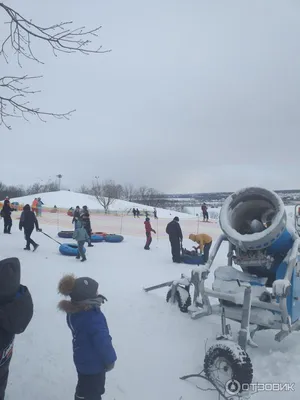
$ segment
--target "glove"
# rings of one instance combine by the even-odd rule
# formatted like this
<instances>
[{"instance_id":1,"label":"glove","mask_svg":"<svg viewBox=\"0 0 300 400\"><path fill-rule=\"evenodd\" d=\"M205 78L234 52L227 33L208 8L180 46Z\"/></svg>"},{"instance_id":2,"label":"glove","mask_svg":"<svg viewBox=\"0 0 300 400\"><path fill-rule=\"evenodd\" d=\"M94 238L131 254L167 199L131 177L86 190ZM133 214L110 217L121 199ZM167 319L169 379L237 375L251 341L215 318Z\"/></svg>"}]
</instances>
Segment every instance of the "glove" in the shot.
<instances>
[{"instance_id":1,"label":"glove","mask_svg":"<svg viewBox=\"0 0 300 400\"><path fill-rule=\"evenodd\" d=\"M42 232L42 229L38 228L40 229L35 230L38 232Z\"/></svg>"},{"instance_id":2,"label":"glove","mask_svg":"<svg viewBox=\"0 0 300 400\"><path fill-rule=\"evenodd\" d=\"M105 367L106 372L112 371L110 370L114 369L115 363L113 363L107 366L106 365L106 369Z\"/></svg>"},{"instance_id":3,"label":"glove","mask_svg":"<svg viewBox=\"0 0 300 400\"><path fill-rule=\"evenodd\" d=\"M20 231L22 231L22 228L19 228Z\"/></svg>"},{"instance_id":4,"label":"glove","mask_svg":"<svg viewBox=\"0 0 300 400\"><path fill-rule=\"evenodd\" d=\"M154 230L153 231L156 235L156 231Z\"/></svg>"}]
</instances>

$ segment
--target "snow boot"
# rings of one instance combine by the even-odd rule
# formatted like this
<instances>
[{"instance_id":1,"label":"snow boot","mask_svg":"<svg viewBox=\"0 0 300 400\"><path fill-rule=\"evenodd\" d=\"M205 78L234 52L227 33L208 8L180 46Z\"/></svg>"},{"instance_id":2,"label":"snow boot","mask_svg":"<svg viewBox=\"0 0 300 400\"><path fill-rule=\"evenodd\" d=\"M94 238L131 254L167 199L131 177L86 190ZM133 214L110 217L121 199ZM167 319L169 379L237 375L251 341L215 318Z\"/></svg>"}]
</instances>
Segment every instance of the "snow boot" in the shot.
<instances>
[{"instance_id":1,"label":"snow boot","mask_svg":"<svg viewBox=\"0 0 300 400\"><path fill-rule=\"evenodd\" d=\"M80 254L76 255L76 259L80 259L80 255L78 255Z\"/></svg>"},{"instance_id":2,"label":"snow boot","mask_svg":"<svg viewBox=\"0 0 300 400\"><path fill-rule=\"evenodd\" d=\"M30 248L29 247L25 247L24 250L30 251Z\"/></svg>"},{"instance_id":3,"label":"snow boot","mask_svg":"<svg viewBox=\"0 0 300 400\"><path fill-rule=\"evenodd\" d=\"M34 246L33 252L36 251L39 246L40 245L36 244Z\"/></svg>"},{"instance_id":4,"label":"snow boot","mask_svg":"<svg viewBox=\"0 0 300 400\"><path fill-rule=\"evenodd\" d=\"M94 245L90 243L89 242L88 247L94 247Z\"/></svg>"},{"instance_id":5,"label":"snow boot","mask_svg":"<svg viewBox=\"0 0 300 400\"><path fill-rule=\"evenodd\" d=\"M87 260L86 257L83 257L81 260L81 262L83 262Z\"/></svg>"}]
</instances>

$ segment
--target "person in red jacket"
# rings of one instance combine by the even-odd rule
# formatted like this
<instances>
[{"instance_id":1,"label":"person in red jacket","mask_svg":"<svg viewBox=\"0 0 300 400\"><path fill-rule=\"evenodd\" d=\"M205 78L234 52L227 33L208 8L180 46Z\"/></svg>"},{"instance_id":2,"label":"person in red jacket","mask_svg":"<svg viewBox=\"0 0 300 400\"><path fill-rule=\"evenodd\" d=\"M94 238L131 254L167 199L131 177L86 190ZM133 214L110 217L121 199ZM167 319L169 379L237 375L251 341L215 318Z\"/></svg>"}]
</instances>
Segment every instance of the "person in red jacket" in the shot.
<instances>
[{"instance_id":1,"label":"person in red jacket","mask_svg":"<svg viewBox=\"0 0 300 400\"><path fill-rule=\"evenodd\" d=\"M157 232L153 229L152 228L150 221L150 218L147 217L144 222L146 235L146 243L144 249L146 250L150 250L150 245L152 241L152 239L151 232L155 233Z\"/></svg>"}]
</instances>

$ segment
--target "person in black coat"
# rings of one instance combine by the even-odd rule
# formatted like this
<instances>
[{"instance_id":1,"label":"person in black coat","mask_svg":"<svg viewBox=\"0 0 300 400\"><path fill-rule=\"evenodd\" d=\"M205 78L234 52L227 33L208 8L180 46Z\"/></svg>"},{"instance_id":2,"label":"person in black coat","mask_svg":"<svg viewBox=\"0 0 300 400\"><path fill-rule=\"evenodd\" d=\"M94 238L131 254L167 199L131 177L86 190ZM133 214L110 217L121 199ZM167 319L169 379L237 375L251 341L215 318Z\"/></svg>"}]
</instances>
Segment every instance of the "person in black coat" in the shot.
<instances>
[{"instance_id":1,"label":"person in black coat","mask_svg":"<svg viewBox=\"0 0 300 400\"><path fill-rule=\"evenodd\" d=\"M169 236L170 243L171 245L171 249L173 262L178 263L182 262L181 261L181 245L183 238L182 231L179 223L179 219L180 218L176 217L167 225L166 230L166 232Z\"/></svg>"},{"instance_id":2,"label":"person in black coat","mask_svg":"<svg viewBox=\"0 0 300 400\"><path fill-rule=\"evenodd\" d=\"M80 215L81 211L79 206L76 206L75 211L74 209L73 215L72 224L75 223L75 228L76 226L76 222L80 219Z\"/></svg>"},{"instance_id":3,"label":"person in black coat","mask_svg":"<svg viewBox=\"0 0 300 400\"><path fill-rule=\"evenodd\" d=\"M2 207L1 213L1 217L3 217L4 221L4 234L11 234L12 220L11 216L11 212L15 211L15 209L13 208L11 208L10 203L8 199L7 198L4 202L3 209Z\"/></svg>"},{"instance_id":4,"label":"person in black coat","mask_svg":"<svg viewBox=\"0 0 300 400\"><path fill-rule=\"evenodd\" d=\"M33 245L33 251L34 251L40 246L31 239L31 235L34 229L34 227L36 227L37 232L41 232L41 228L40 230L39 227L38 221L35 214L30 208L29 204L28 204L24 206L23 211L21 215L19 224L19 228L22 232L22 228L24 228L24 233L26 242L26 246L23 250L30 250L30 245Z\"/></svg>"},{"instance_id":5,"label":"person in black coat","mask_svg":"<svg viewBox=\"0 0 300 400\"><path fill-rule=\"evenodd\" d=\"M30 292L26 286L20 285L20 262L18 258L8 258L0 261L0 400L4 400L6 387L8 380L10 362L12 358L15 334L19 334L24 332L31 320L33 315L33 304Z\"/></svg>"},{"instance_id":6,"label":"person in black coat","mask_svg":"<svg viewBox=\"0 0 300 400\"><path fill-rule=\"evenodd\" d=\"M89 247L93 247L92 243L91 242L91 238L92 230L91 226L90 215L87 206L83 206L82 211L80 215L80 219L83 224L83 226L85 229L89 237L88 246Z\"/></svg>"}]
</instances>

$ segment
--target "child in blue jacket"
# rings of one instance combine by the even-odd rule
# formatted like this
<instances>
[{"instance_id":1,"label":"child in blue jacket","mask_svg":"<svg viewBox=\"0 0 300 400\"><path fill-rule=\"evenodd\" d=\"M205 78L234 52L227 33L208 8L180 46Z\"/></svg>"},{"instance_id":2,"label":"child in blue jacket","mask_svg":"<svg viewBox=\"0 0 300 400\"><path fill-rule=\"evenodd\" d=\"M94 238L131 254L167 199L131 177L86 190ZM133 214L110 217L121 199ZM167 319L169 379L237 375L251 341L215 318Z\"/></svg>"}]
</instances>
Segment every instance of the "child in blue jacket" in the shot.
<instances>
[{"instance_id":1,"label":"child in blue jacket","mask_svg":"<svg viewBox=\"0 0 300 400\"><path fill-rule=\"evenodd\" d=\"M73 359L78 375L78 381L75 394L75 400L101 400L102 396L105 392L105 382L106 372L112 370L117 359L116 353L112 344L112 339L110 335L105 316L100 309L101 304L106 300L104 296L98 294L98 283L94 280L88 277L76 278L72 275L66 275L60 281L58 287L59 293L66 296L70 296L70 300L63 300L58 304L59 309L67 313L67 323L72 333L73 339Z\"/></svg>"}]
</instances>

